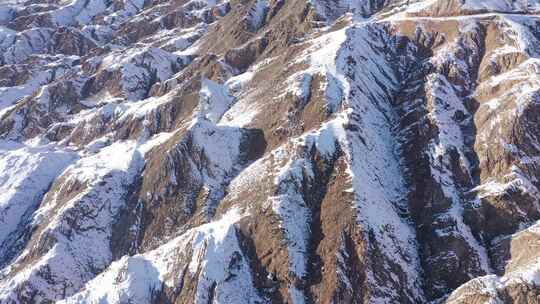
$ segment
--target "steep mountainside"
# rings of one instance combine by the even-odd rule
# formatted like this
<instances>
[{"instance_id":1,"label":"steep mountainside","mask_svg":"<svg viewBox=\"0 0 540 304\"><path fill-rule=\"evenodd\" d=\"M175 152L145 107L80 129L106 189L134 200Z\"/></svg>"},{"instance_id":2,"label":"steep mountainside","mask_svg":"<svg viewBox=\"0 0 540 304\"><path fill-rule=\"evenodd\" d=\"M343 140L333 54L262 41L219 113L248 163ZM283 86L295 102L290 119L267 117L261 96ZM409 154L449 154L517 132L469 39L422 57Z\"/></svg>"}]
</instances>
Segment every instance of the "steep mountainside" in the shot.
<instances>
[{"instance_id":1,"label":"steep mountainside","mask_svg":"<svg viewBox=\"0 0 540 304\"><path fill-rule=\"evenodd\" d=\"M540 303L540 7L540 0L9 0L0 1L0 303L236 303L449 303Z\"/></svg>"}]
</instances>

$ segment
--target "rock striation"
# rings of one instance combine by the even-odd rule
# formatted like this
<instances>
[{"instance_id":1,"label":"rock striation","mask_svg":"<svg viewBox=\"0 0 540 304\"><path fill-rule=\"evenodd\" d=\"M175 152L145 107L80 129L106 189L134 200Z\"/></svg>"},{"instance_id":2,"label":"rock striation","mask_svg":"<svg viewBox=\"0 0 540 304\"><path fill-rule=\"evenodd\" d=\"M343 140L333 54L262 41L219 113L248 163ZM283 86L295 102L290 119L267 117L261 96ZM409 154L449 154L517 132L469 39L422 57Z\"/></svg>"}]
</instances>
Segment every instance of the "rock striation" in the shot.
<instances>
[{"instance_id":1,"label":"rock striation","mask_svg":"<svg viewBox=\"0 0 540 304\"><path fill-rule=\"evenodd\" d=\"M498 0L65 0L3 0L0 7L0 304L52 303L293 303L448 303L540 303L540 1Z\"/></svg>"}]
</instances>

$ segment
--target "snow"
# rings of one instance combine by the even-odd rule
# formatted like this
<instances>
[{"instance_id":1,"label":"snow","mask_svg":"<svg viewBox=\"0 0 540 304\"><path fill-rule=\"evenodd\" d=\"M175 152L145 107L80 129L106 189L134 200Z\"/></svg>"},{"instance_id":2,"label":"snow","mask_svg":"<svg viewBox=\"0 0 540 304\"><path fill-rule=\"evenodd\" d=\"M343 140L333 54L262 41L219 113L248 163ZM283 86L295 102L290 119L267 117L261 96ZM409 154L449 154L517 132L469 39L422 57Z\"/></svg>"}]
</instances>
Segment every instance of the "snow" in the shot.
<instances>
[{"instance_id":1,"label":"snow","mask_svg":"<svg viewBox=\"0 0 540 304\"><path fill-rule=\"evenodd\" d=\"M172 93L163 96L157 97L152 97L138 101L127 103L114 104L113 107L114 116L118 117L117 122L121 123L122 122L127 120L130 118L137 118L141 119L149 115L154 111L158 110L160 106L162 106L170 102Z\"/></svg>"},{"instance_id":2,"label":"snow","mask_svg":"<svg viewBox=\"0 0 540 304\"><path fill-rule=\"evenodd\" d=\"M305 296L303 292L297 288L293 286L289 287L289 294L291 298L292 303L295 304L305 304L306 302Z\"/></svg>"},{"instance_id":3,"label":"snow","mask_svg":"<svg viewBox=\"0 0 540 304\"><path fill-rule=\"evenodd\" d=\"M491 1L473 0L465 0L462 6L464 9L471 10L482 10L504 12L532 12L540 10L540 4L537 0L525 1L489 0Z\"/></svg>"},{"instance_id":4,"label":"snow","mask_svg":"<svg viewBox=\"0 0 540 304\"><path fill-rule=\"evenodd\" d=\"M413 3L406 7L407 11L407 12L414 13L420 12L425 10L429 8L431 6L437 3L438 0L427 0L425 1L418 1Z\"/></svg>"},{"instance_id":5,"label":"snow","mask_svg":"<svg viewBox=\"0 0 540 304\"><path fill-rule=\"evenodd\" d=\"M250 25L252 29L252 30L256 31L260 29L264 24L267 13L269 9L269 4L268 0L256 0L256 1L253 5L250 12Z\"/></svg>"},{"instance_id":6,"label":"snow","mask_svg":"<svg viewBox=\"0 0 540 304\"><path fill-rule=\"evenodd\" d=\"M495 95L478 96L484 100L481 104L481 107L493 116L489 123L484 125L486 129L477 139L479 145L486 147L490 147L493 143L491 138L494 134L503 135L503 121L511 121L519 119L520 116L524 114L524 110L535 100L535 95L540 83L537 71L540 71L540 61L536 58L530 58L508 71L492 77L483 82L477 90L479 92L485 92L503 85L508 81L513 85ZM509 151L514 155L519 156L521 159L524 155L518 155L513 151ZM505 142L499 143L504 146Z\"/></svg>"},{"instance_id":7,"label":"snow","mask_svg":"<svg viewBox=\"0 0 540 304\"><path fill-rule=\"evenodd\" d=\"M63 150L51 145L34 147L3 140L0 144L0 172L10 172L0 176L0 266L10 245L7 240L17 238L16 233L39 205L43 196L57 176L72 162L77 158L73 152Z\"/></svg>"},{"instance_id":8,"label":"snow","mask_svg":"<svg viewBox=\"0 0 540 304\"><path fill-rule=\"evenodd\" d=\"M438 141L433 148L434 152L434 157L443 156L452 147L456 147L460 155L460 159L463 163L463 166L467 171L470 166L463 152L465 148L463 135L459 124L453 118L458 110L462 113L469 113L464 106L463 102L456 94L451 85L445 77L441 75L435 75L431 74L426 83L426 87L429 92L430 107L434 107L429 114L429 118L439 127L439 131Z\"/></svg>"},{"instance_id":9,"label":"snow","mask_svg":"<svg viewBox=\"0 0 540 304\"><path fill-rule=\"evenodd\" d=\"M540 55L540 49L537 44L540 42L535 34L536 28L536 20L528 18L525 16L513 16L506 16L503 18L504 22L507 27L505 34L509 37L514 40L514 44L518 51L523 52L529 55L529 56L538 58ZM539 8L540 10L540 4L538 4Z\"/></svg>"},{"instance_id":10,"label":"snow","mask_svg":"<svg viewBox=\"0 0 540 304\"><path fill-rule=\"evenodd\" d=\"M0 24L5 24L12 20L15 16L15 9L12 7L8 5L2 5L4 6L0 6ZM8 4L10 3L5 3Z\"/></svg>"},{"instance_id":11,"label":"snow","mask_svg":"<svg viewBox=\"0 0 540 304\"><path fill-rule=\"evenodd\" d=\"M159 42L163 44L163 48L173 48L176 54L180 55L189 48L193 46L203 35L207 33L208 29L208 24L197 24L196 26L189 28L180 30L176 28L168 31L163 30L153 37Z\"/></svg>"},{"instance_id":12,"label":"snow","mask_svg":"<svg viewBox=\"0 0 540 304\"><path fill-rule=\"evenodd\" d=\"M125 256L121 259L113 263L106 271L106 272L87 284L85 289L77 294L59 303L126 303L130 301L134 303L149 303L153 292L161 289L160 281L161 277L159 272L151 262L140 256L129 257Z\"/></svg>"},{"instance_id":13,"label":"snow","mask_svg":"<svg viewBox=\"0 0 540 304\"><path fill-rule=\"evenodd\" d=\"M455 89L443 75L432 74L427 78L426 89L428 93L428 105L431 109L428 118L439 128L438 137L429 143L431 173L435 181L440 184L445 197L451 200L451 205L448 211L443 215L438 215L442 218L450 217L457 225L449 230L435 231L440 235L451 234L463 239L475 252L477 261L481 270L486 273L491 273L486 250L476 239L473 235L470 228L464 223L462 202L459 187L454 180L453 174L450 170L450 150L455 148L459 156L460 167L471 177L470 166L465 155L465 140L459 123L454 120L455 113L459 111L467 116L471 115L464 106L464 100L458 97ZM451 47L440 49L431 60L435 66L443 66L448 62L454 62L454 66L464 77L469 77L467 63L458 59L453 52L460 49L458 44Z\"/></svg>"},{"instance_id":14,"label":"snow","mask_svg":"<svg viewBox=\"0 0 540 304\"><path fill-rule=\"evenodd\" d=\"M58 26L64 26L77 24L86 24L90 22L94 17L100 14L105 12L107 8L107 3L103 0L95 0L91 1L83 0L72 0L70 3L53 12L51 17L54 23Z\"/></svg>"},{"instance_id":15,"label":"snow","mask_svg":"<svg viewBox=\"0 0 540 304\"><path fill-rule=\"evenodd\" d=\"M241 158L243 151L241 150L245 135L242 129L224 126L218 126L204 117L195 117L184 129L185 134L182 140L176 144L174 153L180 153L188 162L192 170L189 175L193 183L207 190L209 193L202 206L201 215L210 220L213 216L219 203L226 193L226 188L230 181L247 165ZM169 163L172 173L171 182L174 185L179 182L173 172L178 172L176 167L178 164L171 159ZM204 166L200 166L201 158L204 162ZM143 151L148 151L144 144ZM190 147L185 149L188 142ZM170 136L165 134L165 138Z\"/></svg>"},{"instance_id":16,"label":"snow","mask_svg":"<svg viewBox=\"0 0 540 304\"><path fill-rule=\"evenodd\" d=\"M107 12L111 14L106 15L104 19L106 23L114 25L115 23L119 23L127 17L134 15L142 9L144 5L144 0L125 0L119 1L122 5L120 10L113 12L111 11L114 6L110 1L102 0L94 0L90 1L84 0L71 0L64 3L59 9L55 10L51 13L51 18L56 26L64 26L85 25L90 23L98 16L102 15Z\"/></svg>"},{"instance_id":17,"label":"snow","mask_svg":"<svg viewBox=\"0 0 540 304\"><path fill-rule=\"evenodd\" d=\"M224 85L227 89L229 94L233 96L235 100L228 110L223 115L218 125L222 126L239 127L245 127L250 123L259 111L259 105L255 101L258 93L257 86L250 85L253 79L257 73L264 73L264 68L271 63L274 58L268 58L251 66L246 72L232 77L227 80Z\"/></svg>"},{"instance_id":18,"label":"snow","mask_svg":"<svg viewBox=\"0 0 540 304\"><path fill-rule=\"evenodd\" d=\"M360 226L367 232L373 232L378 246L389 261L397 264L406 275L405 283L395 275L396 284L405 284L413 299L422 299L420 264L414 227L399 215L399 209L407 209L403 204L406 194L406 187L400 162L395 153L396 140L393 136L390 104L388 91L396 82L383 56L376 51L384 41L373 41L370 31L374 29L363 24L358 25L325 34L316 40L315 50L309 50L305 53L315 52L312 56L299 58L295 62L309 62L308 67L294 76L316 74L329 75L329 83L326 87L332 110L336 110L341 106L346 108L319 128L300 137L291 139L287 145L272 152L277 164L287 160L279 170L275 182L278 189L276 195L270 198L272 209L280 217L288 248L289 267L296 277L302 278L306 273L310 212L301 195L302 184L315 178L310 162L301 152L295 157L287 151L309 151L313 145L325 157L330 158L339 148L345 153L355 201L351 207L356 210ZM372 273L368 275L368 280L384 292L388 298L371 298L372 303L384 302L398 296L395 290L377 283ZM296 303L302 303L305 297L301 291L289 285L289 293ZM358 90L351 84L352 80L345 76L354 73L356 85L362 85L365 90ZM350 55L358 64L352 72L348 60ZM345 125L357 124L354 132L346 131ZM353 44L357 51L351 52Z\"/></svg>"},{"instance_id":19,"label":"snow","mask_svg":"<svg viewBox=\"0 0 540 304\"><path fill-rule=\"evenodd\" d=\"M536 257L530 261L515 268L510 271L506 271L504 275L500 276L494 275L488 275L476 278L459 287L450 296L453 301L460 302L457 301L473 294L481 294L488 297L485 301L486 304L497 303L503 303L504 299L499 296L504 293L504 289L508 287L524 284L528 284L534 286L538 286L540 283L540 258ZM540 223L536 223L535 225L512 236L513 238L517 238L521 233L530 233L534 234L538 237L540 237L538 229Z\"/></svg>"},{"instance_id":20,"label":"snow","mask_svg":"<svg viewBox=\"0 0 540 304\"><path fill-rule=\"evenodd\" d=\"M330 22L334 21L339 18L348 13L351 13L359 17L367 17L377 12L377 2L367 1L341 0L334 1L320 0L308 0L314 7L317 13L321 16L326 20Z\"/></svg>"},{"instance_id":21,"label":"snow","mask_svg":"<svg viewBox=\"0 0 540 304\"><path fill-rule=\"evenodd\" d=\"M163 286L175 288L184 275L197 280L194 303L208 303L211 293L215 293L213 303L260 303L262 300L253 286L249 265L240 248L234 225L246 215L241 213L238 209L232 208L218 220L190 230L152 251L131 257L125 257L114 263L103 273L90 282L77 294L59 303L122 303L126 302L141 303L149 303L153 292L159 292ZM186 267L189 273L174 271ZM214 284L215 290L211 290Z\"/></svg>"},{"instance_id":22,"label":"snow","mask_svg":"<svg viewBox=\"0 0 540 304\"><path fill-rule=\"evenodd\" d=\"M229 172L233 171L237 165L237 159L240 153L240 146L242 134L240 129L224 127L218 127L209 121L200 119L196 121L192 129L194 144L202 150L208 158L210 162L206 176L210 181L214 176L218 180L227 176ZM220 183L216 180L216 187Z\"/></svg>"},{"instance_id":23,"label":"snow","mask_svg":"<svg viewBox=\"0 0 540 304\"><path fill-rule=\"evenodd\" d=\"M462 15L468 15L470 16L486 14L486 12L492 14L512 14L535 13L540 10L540 3L535 0L527 1L489 0L491 1L479 0L461 0L457 1L435 0L428 0L424 1L418 1L407 6L405 12L395 15L403 16L406 14L420 14L418 13L428 14L434 17L435 12L439 14L442 18L451 17L458 17L456 16L448 16L454 7L450 6L448 3L456 5L455 9L459 10Z\"/></svg>"},{"instance_id":24,"label":"snow","mask_svg":"<svg viewBox=\"0 0 540 304\"><path fill-rule=\"evenodd\" d=\"M0 49L4 50L5 49L12 45L15 41L16 37L16 31L13 30L5 27L6 26L0 26Z\"/></svg>"},{"instance_id":25,"label":"snow","mask_svg":"<svg viewBox=\"0 0 540 304\"><path fill-rule=\"evenodd\" d=\"M302 196L301 190L304 178L308 180L314 180L314 175L310 163L303 159L293 160L285 166L275 182L278 186L278 195L271 198L273 211L282 218L282 224L288 244L289 269L299 278L303 278L306 274L308 245L309 236L310 212Z\"/></svg>"},{"instance_id":26,"label":"snow","mask_svg":"<svg viewBox=\"0 0 540 304\"><path fill-rule=\"evenodd\" d=\"M384 54L377 51L389 42L384 39L385 35L381 33L382 39L372 39L378 29L368 24L360 23L348 30L348 38L337 60L336 69L343 72L333 75L343 89L344 98L343 125L350 124L355 126L354 131L345 130L345 139L340 140L341 146L347 157L347 174L351 177L352 191L355 198L354 205L359 223L365 233L372 232L381 254L400 267L407 277L398 280L398 275L387 266L389 276L409 292L408 296L417 301L424 297L421 287L420 263L415 230L407 219L400 217L400 210L407 210L407 205L404 204L407 190L401 161L396 154L397 139L392 130L397 118L391 107L390 95L388 91L396 86L397 82ZM368 269L368 281L379 289L385 297L373 296L370 302L375 303L385 303L398 296L391 285L380 285L372 272ZM354 84L347 84L351 79L342 75L354 75ZM349 60L353 60L357 63L352 66L348 64Z\"/></svg>"},{"instance_id":27,"label":"snow","mask_svg":"<svg viewBox=\"0 0 540 304\"><path fill-rule=\"evenodd\" d=\"M342 120L336 119L325 124L318 130L306 134L298 138L290 139L293 147L281 148L272 152L278 163L290 159L284 166L280 168L274 182L278 189L276 195L270 198L272 209L282 218L282 227L289 242L288 247L290 268L300 279L306 275L306 257L309 234L310 212L302 196L303 182L312 181L316 178L309 158L309 154L313 145L326 159L331 159L337 151L338 145L338 138L344 138ZM297 158L287 152L296 150L300 147L304 152Z\"/></svg>"},{"instance_id":28,"label":"snow","mask_svg":"<svg viewBox=\"0 0 540 304\"><path fill-rule=\"evenodd\" d=\"M37 242L43 242L49 239L55 241L48 247L43 249L46 253L40 256L33 263L27 264L20 270L0 282L0 301L17 298L15 292L18 287L33 288L37 293L37 299L58 299L65 295L69 296L79 290L86 282L94 277L96 271L102 270L112 262L112 255L109 248L112 226L116 216L124 205L127 189L142 168L142 159L135 142L118 142L102 149L99 153L80 159L66 169L47 194L42 205L33 215L32 226L42 225ZM33 253L35 248L27 248L14 262L15 266ZM82 189L71 195L66 195L75 184L83 185ZM43 276L49 273L54 280L48 280Z\"/></svg>"},{"instance_id":29,"label":"snow","mask_svg":"<svg viewBox=\"0 0 540 304\"><path fill-rule=\"evenodd\" d=\"M224 14L226 12L226 8L229 3L229 0L191 0L183 4L183 8L188 11L194 16L200 19L203 19L205 14L210 11L214 9Z\"/></svg>"},{"instance_id":30,"label":"snow","mask_svg":"<svg viewBox=\"0 0 540 304\"><path fill-rule=\"evenodd\" d=\"M507 182L499 182L495 180L490 180L483 183L472 189L471 192L478 192L477 198L481 199L486 197L495 196L500 196L505 194L510 190L514 191L519 190L521 193L528 194L532 197L540 197L540 192L521 170L516 166L512 166L511 171L503 176L503 180Z\"/></svg>"},{"instance_id":31,"label":"snow","mask_svg":"<svg viewBox=\"0 0 540 304\"><path fill-rule=\"evenodd\" d=\"M101 63L101 67L112 72L119 70L122 74L121 79L122 88L128 99L133 100L139 100L145 97L151 84L152 78L155 74L156 81L162 82L172 77L178 68L183 67L184 62L182 57L165 51L159 48L153 47L142 47L140 48L132 48L125 50L119 50L104 57Z\"/></svg>"},{"instance_id":32,"label":"snow","mask_svg":"<svg viewBox=\"0 0 540 304\"><path fill-rule=\"evenodd\" d=\"M0 113L4 112L6 108L8 108L24 97L31 95L39 89L41 85L43 85L47 83L49 79L49 73L44 72L32 79L28 82L23 85L19 86L11 87L0 87Z\"/></svg>"},{"instance_id":33,"label":"snow","mask_svg":"<svg viewBox=\"0 0 540 304\"><path fill-rule=\"evenodd\" d=\"M245 136L244 129L264 107L256 99L260 91L256 81L272 57L221 83L202 77L199 106L191 121L171 132L147 133L151 118L179 92L174 90L165 96L147 98L149 86L157 82L176 83L175 73L187 64L187 55L197 55L199 38L212 26L200 23L191 28L161 30L148 39L155 39L151 46L144 41L131 48L110 44L114 32L127 17L138 13L144 7L145 0L125 0L121 11L113 12L109 1L66 0L60 3L60 8L51 12L55 25L82 26L83 35L113 50L102 58L98 71L121 72L120 82L126 98L117 98L105 91L81 101L89 109L62 117L69 126L89 125L96 116L107 117L115 127L132 122L147 128L137 141L116 141L114 131L96 139L76 153L63 146L47 143L41 136L26 144L0 141L0 170L11 172L0 176L0 262L6 242L14 239L27 221L30 229L36 228L31 244L12 265L0 271L0 301L16 300L16 291L37 291L35 301L68 299L61 303L146 303L164 286L174 288L183 275L197 282L195 303L207 303L215 285L214 303L253 303L261 300L253 284L247 259L240 248L235 225L249 214L235 208L214 218L217 206L227 193L233 201L239 198L237 194L271 176L276 192L265 202L279 218L288 251L288 266L293 276L304 279L307 274L311 213L301 193L305 183L316 179L310 155L314 149L327 161L342 152L354 200L350 206L364 235L374 235L364 240L368 249L379 248L387 283L380 283L371 266L373 262L366 254L367 284L375 285L380 293L369 299L371 303L395 302L399 291L392 288L398 284L406 290L411 302L424 302L422 276L415 230L408 216L406 202L407 192L402 163L395 150L399 142L394 131L398 120L390 103L398 87L391 59L382 50L393 46L378 22L359 22L357 17L372 15L377 8L372 1L310 1L317 11L330 22L342 16L342 28L322 27L296 46L305 50L283 69L302 70L289 77L284 91L295 96L305 105L314 89L324 93L328 120L292 139L253 164L240 163ZM113 261L109 247L112 225L125 202L130 186L139 177L144 166L143 158L150 150L177 139L181 130L197 155L205 160L204 166L193 168L195 179L211 194L204 207L209 223L194 228L149 252ZM452 200L452 206L445 215L456 221L456 232L478 253L480 266L488 273L486 254L462 220L461 197L448 168L448 150L457 148L462 167L469 171L462 131L453 118L457 110L468 114L455 88L445 77L432 75L426 79L426 90L431 99L429 119L438 127L439 136L428 144L433 177L441 183L445 195ZM516 51L536 57L538 44L527 17L514 15L525 8L520 2L510 6L505 0L483 1L466 0L462 8L478 15L442 17L407 17L407 13L421 12L441 0L412 3L404 12L383 20L460 20L461 30L475 30L470 19L497 16L505 25L503 34L514 42L497 49L492 58ZM528 59L525 63L486 82L486 86L495 86L510 80L517 82L507 94L481 104L493 111L502 111L510 102L518 105L512 115L522 115L539 83L537 59ZM8 64L24 62L30 56L46 52L53 29L31 29L17 33L0 26L0 47L2 59ZM0 115L10 109L22 98L35 93L39 105L49 105L48 84L54 76L33 67L31 78L24 85L0 88ZM510 187L538 196L538 190L515 165L504 181L490 180L474 189L482 197L501 194ZM211 19L228 10L229 2L217 0L182 1L183 10L189 18ZM268 0L252 1L248 22L256 32L264 26L270 4ZM447 48L441 48L429 62L435 66L453 62L455 68L465 70L469 67ZM538 280L539 262L515 276L530 281ZM302 290L289 283L289 294L293 303L304 303L306 298ZM0 8L0 22L12 18L12 10ZM491 286L500 286L508 280L490 276ZM59 68L54 72L58 78L68 71L79 71ZM342 268L337 274L351 287ZM524 157L519 161L535 163L538 158ZM105 14L99 25L91 24L100 14ZM320 87L313 87L315 76L322 79ZM170 182L179 183L174 175Z\"/></svg>"},{"instance_id":34,"label":"snow","mask_svg":"<svg viewBox=\"0 0 540 304\"><path fill-rule=\"evenodd\" d=\"M234 101L234 98L230 95L226 86L220 85L212 80L206 79L202 79L202 87L200 93L200 99L199 104L200 108L199 113L204 117L213 123L217 123L221 118L226 111L230 108Z\"/></svg>"},{"instance_id":35,"label":"snow","mask_svg":"<svg viewBox=\"0 0 540 304\"><path fill-rule=\"evenodd\" d=\"M91 24L84 26L81 30L81 34L92 41L97 45L104 45L112 39L113 35L113 30L111 27L104 25L98 25Z\"/></svg>"},{"instance_id":36,"label":"snow","mask_svg":"<svg viewBox=\"0 0 540 304\"><path fill-rule=\"evenodd\" d=\"M146 155L151 149L162 144L166 142L174 136L175 132L162 132L154 135L145 142L141 144L138 148L138 150L143 154L141 155Z\"/></svg>"},{"instance_id":37,"label":"snow","mask_svg":"<svg viewBox=\"0 0 540 304\"><path fill-rule=\"evenodd\" d=\"M36 93L45 85L56 79L60 78L71 70L71 66L76 57L65 57L52 62L48 60L43 60L34 66L30 66L28 72L28 80L23 84L17 86L5 87L0 87L0 116L3 116L7 109L25 97ZM14 66L13 68L18 68Z\"/></svg>"},{"instance_id":38,"label":"snow","mask_svg":"<svg viewBox=\"0 0 540 304\"><path fill-rule=\"evenodd\" d=\"M2 55L4 62L8 64L19 63L25 60L32 55L45 53L47 45L51 38L53 30L46 28L33 28L17 33L15 40L4 40L5 45L2 48L3 53Z\"/></svg>"},{"instance_id":39,"label":"snow","mask_svg":"<svg viewBox=\"0 0 540 304\"><path fill-rule=\"evenodd\" d=\"M298 278L305 279L307 274L308 244L310 236L311 212L304 199L303 194L306 190L303 184L313 182L317 177L314 173L310 157L313 147L317 149L323 158L330 160L336 155L339 144L337 140L344 140L345 134L343 127L343 116L325 123L318 129L307 133L299 137L291 138L287 144L271 152L275 168L268 168L268 159L261 159L244 170L237 178L232 181L230 189L232 193L237 193L239 188L248 189L251 182L256 183L260 176L254 176L260 172L266 172L274 176L274 184L277 189L274 195L268 198L269 205L280 220L280 226L287 241L288 261L290 271ZM304 303L305 299L303 292L290 285L289 292L294 303Z\"/></svg>"},{"instance_id":40,"label":"snow","mask_svg":"<svg viewBox=\"0 0 540 304\"><path fill-rule=\"evenodd\" d=\"M311 81L315 75L320 75L324 77L325 81L320 89L325 91L327 110L331 113L335 112L341 105L345 97L350 90L348 82L343 74L336 69L336 59L339 55L347 38L347 34L348 26L344 28L336 31L326 33L317 38L309 42L309 46L299 58L295 58L292 64L308 63L309 68L292 75L288 80L289 87L287 92L291 93L301 99L305 104L311 92Z\"/></svg>"},{"instance_id":41,"label":"snow","mask_svg":"<svg viewBox=\"0 0 540 304\"><path fill-rule=\"evenodd\" d=\"M344 92L346 89L342 87L342 83L335 78L331 73L327 73L326 75L327 81L326 86L322 89L326 91L326 98L328 102L327 104L328 110L332 113L338 112L339 108L344 100Z\"/></svg>"},{"instance_id":42,"label":"snow","mask_svg":"<svg viewBox=\"0 0 540 304\"><path fill-rule=\"evenodd\" d=\"M281 226L284 232L287 243L290 270L297 278L304 278L307 270L307 255L311 216L309 208L302 196L303 183L315 179L314 173L308 155L313 146L317 148L321 154L329 159L337 152L337 141L345 137L343 129L344 118L339 117L322 125L320 129L308 133L298 138L290 139L290 145L278 149L272 152L278 163L288 160L284 166L280 168L274 182L278 189L276 195L269 198L272 209L281 219ZM310 47L298 58L292 61L296 63L308 62L308 68L291 76L289 81L290 85L289 92L306 102L311 91L311 82L314 74L330 75L333 82L340 80L344 82L340 84L347 93L348 83L342 73L338 72L335 61L342 46L347 38L346 30L338 30L324 35L312 41ZM289 290L293 303L304 303L304 297L303 292L290 285ZM298 156L290 155L288 151L296 151L300 148L302 152ZM330 90L334 90L338 85L333 83ZM337 106L330 104L329 108L336 110ZM335 96L338 94L330 93L329 95Z\"/></svg>"},{"instance_id":43,"label":"snow","mask_svg":"<svg viewBox=\"0 0 540 304\"><path fill-rule=\"evenodd\" d=\"M307 73L303 73L299 75L300 80L298 82L298 87L292 89L292 94L296 96L302 101L302 105L306 104L310 96L311 92L311 86L313 77L311 74Z\"/></svg>"}]
</instances>

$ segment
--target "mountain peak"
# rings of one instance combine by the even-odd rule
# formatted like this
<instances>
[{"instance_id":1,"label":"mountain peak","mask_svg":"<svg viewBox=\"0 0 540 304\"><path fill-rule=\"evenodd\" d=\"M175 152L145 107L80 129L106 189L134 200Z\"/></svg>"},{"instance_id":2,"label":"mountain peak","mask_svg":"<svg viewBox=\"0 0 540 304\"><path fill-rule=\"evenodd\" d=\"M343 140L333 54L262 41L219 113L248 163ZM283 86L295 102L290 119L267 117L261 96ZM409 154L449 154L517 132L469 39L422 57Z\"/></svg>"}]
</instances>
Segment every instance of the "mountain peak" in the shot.
<instances>
[{"instance_id":1,"label":"mountain peak","mask_svg":"<svg viewBox=\"0 0 540 304\"><path fill-rule=\"evenodd\" d=\"M539 233L540 81L540 1L424 0L307 1L267 0L3 0L0 9L0 303L451 303L537 303L540 295Z\"/></svg>"}]
</instances>

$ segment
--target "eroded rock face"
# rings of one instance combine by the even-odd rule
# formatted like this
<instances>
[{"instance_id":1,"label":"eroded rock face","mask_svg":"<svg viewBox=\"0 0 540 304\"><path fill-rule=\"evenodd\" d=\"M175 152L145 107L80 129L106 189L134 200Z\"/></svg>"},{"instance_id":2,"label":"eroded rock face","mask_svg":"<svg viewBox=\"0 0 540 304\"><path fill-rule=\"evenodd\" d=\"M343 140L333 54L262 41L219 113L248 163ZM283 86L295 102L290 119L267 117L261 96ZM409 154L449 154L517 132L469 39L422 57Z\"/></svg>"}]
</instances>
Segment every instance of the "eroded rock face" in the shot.
<instances>
[{"instance_id":1,"label":"eroded rock face","mask_svg":"<svg viewBox=\"0 0 540 304\"><path fill-rule=\"evenodd\" d=\"M0 303L529 303L540 303L540 258L538 252L540 124L540 1L290 1L286 0L206 1L83 1L12 1L0 5Z\"/></svg>"}]
</instances>

